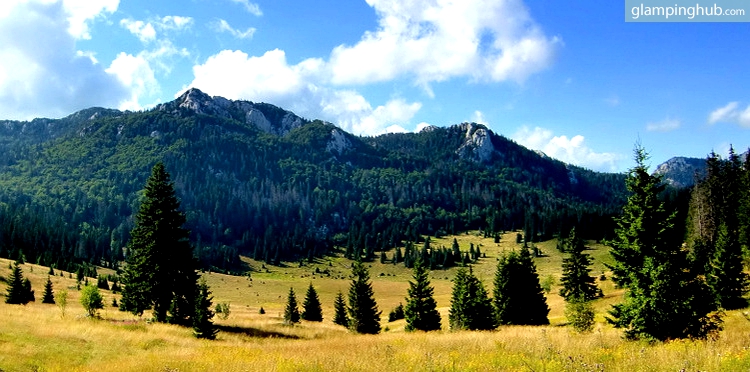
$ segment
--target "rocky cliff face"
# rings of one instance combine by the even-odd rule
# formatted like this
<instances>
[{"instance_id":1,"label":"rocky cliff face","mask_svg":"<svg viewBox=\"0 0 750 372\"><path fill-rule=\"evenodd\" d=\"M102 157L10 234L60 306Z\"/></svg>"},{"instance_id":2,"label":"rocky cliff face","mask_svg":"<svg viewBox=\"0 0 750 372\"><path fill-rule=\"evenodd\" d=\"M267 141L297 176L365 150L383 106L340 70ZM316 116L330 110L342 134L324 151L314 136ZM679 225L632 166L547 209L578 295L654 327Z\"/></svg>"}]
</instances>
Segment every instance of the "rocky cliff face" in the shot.
<instances>
[{"instance_id":1,"label":"rocky cliff face","mask_svg":"<svg viewBox=\"0 0 750 372\"><path fill-rule=\"evenodd\" d=\"M683 188L692 187L697 179L705 176L706 168L706 164L705 159L681 157L674 157L656 167L654 174L662 175L664 182L674 187Z\"/></svg>"},{"instance_id":2,"label":"rocky cliff face","mask_svg":"<svg viewBox=\"0 0 750 372\"><path fill-rule=\"evenodd\" d=\"M272 105L239 100L235 101L220 97L212 97L196 88L191 88L174 101L156 106L156 110L178 112L182 110L188 110L197 114L231 118L254 126L267 133L283 136L293 129L304 125L307 121L290 112Z\"/></svg>"},{"instance_id":3,"label":"rocky cliff face","mask_svg":"<svg viewBox=\"0 0 750 372\"><path fill-rule=\"evenodd\" d=\"M490 137L490 131L484 125L473 123L464 123L457 126L465 133L464 141L462 144L456 151L459 156L465 159L469 159L479 162L486 162L492 159L495 148Z\"/></svg>"}]
</instances>

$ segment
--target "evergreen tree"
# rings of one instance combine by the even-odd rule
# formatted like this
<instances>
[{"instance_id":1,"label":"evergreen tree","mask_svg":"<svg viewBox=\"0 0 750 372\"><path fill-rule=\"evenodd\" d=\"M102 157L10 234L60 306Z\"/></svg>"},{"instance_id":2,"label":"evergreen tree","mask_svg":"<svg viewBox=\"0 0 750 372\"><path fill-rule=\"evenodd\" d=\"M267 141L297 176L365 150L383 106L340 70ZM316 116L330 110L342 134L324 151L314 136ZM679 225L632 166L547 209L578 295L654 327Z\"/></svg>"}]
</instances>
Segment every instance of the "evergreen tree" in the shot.
<instances>
[{"instance_id":1,"label":"evergreen tree","mask_svg":"<svg viewBox=\"0 0 750 372\"><path fill-rule=\"evenodd\" d=\"M713 292L719 306L723 308L732 310L747 307L747 300L743 297L748 291L748 276L744 271L742 259L743 255L738 236L737 231L730 232L725 224L721 224L719 230L714 254L710 262L708 271L706 276L707 281Z\"/></svg>"},{"instance_id":2,"label":"evergreen tree","mask_svg":"<svg viewBox=\"0 0 750 372\"><path fill-rule=\"evenodd\" d=\"M24 284L26 280L23 276L23 273L18 262L14 262L12 272L8 281L9 285L7 291L5 302L9 304L27 304L29 301L29 296L26 288Z\"/></svg>"},{"instance_id":3,"label":"evergreen tree","mask_svg":"<svg viewBox=\"0 0 750 372\"><path fill-rule=\"evenodd\" d=\"M409 282L407 302L404 314L407 323L405 329L407 331L415 331L413 330L426 331L439 330L441 327L441 317L437 310L437 304L433 297L434 289L431 285L429 278L429 273L424 266L421 260L417 260L414 265L413 274L414 281Z\"/></svg>"},{"instance_id":4,"label":"evergreen tree","mask_svg":"<svg viewBox=\"0 0 750 372\"><path fill-rule=\"evenodd\" d=\"M594 277L590 275L592 261L591 257L583 252L585 248L583 241L577 237L575 227L570 231L570 235L564 242L564 250L569 255L563 259L561 283L563 287L560 291L560 295L568 302L573 299L577 299L581 301L589 301L603 296L601 290L596 286Z\"/></svg>"},{"instance_id":5,"label":"evergreen tree","mask_svg":"<svg viewBox=\"0 0 750 372\"><path fill-rule=\"evenodd\" d=\"M288 296L287 303L285 308L284 319L284 323L289 325L293 325L295 323L299 323L300 319L300 315L296 298L293 288L290 287L290 290Z\"/></svg>"},{"instance_id":6,"label":"evergreen tree","mask_svg":"<svg viewBox=\"0 0 750 372\"><path fill-rule=\"evenodd\" d=\"M637 146L635 150L636 166L629 171L626 180L626 186L631 193L620 217L616 219L615 238L609 242L615 263L611 265L616 283L626 288L624 302L614 306L607 320L616 327L625 329L625 336L630 339L651 339L664 340L678 338L703 338L720 328L720 321L709 314L717 309L707 285L691 271L687 251L681 248L681 242L674 234L673 214L668 214L658 196L664 187L659 177L650 175L646 163L648 156L643 147Z\"/></svg>"},{"instance_id":7,"label":"evergreen tree","mask_svg":"<svg viewBox=\"0 0 750 372\"><path fill-rule=\"evenodd\" d=\"M458 330L462 329L471 330L491 330L496 328L497 324L492 302L489 298L484 286L474 274L470 267L469 271L461 267L457 272L454 281L452 296L451 307L449 311L449 319L451 329Z\"/></svg>"},{"instance_id":8,"label":"evergreen tree","mask_svg":"<svg viewBox=\"0 0 750 372\"><path fill-rule=\"evenodd\" d=\"M26 297L25 303L32 302L36 301L35 300L35 294L33 289L32 288L30 280L28 278L24 278L23 283L23 291Z\"/></svg>"},{"instance_id":9,"label":"evergreen tree","mask_svg":"<svg viewBox=\"0 0 750 372\"><path fill-rule=\"evenodd\" d=\"M157 163L153 168L145 187L143 200L136 217L135 227L131 233L131 239L128 245L128 263L123 274L122 281L124 287L122 293L121 308L140 316L145 309L153 308L154 320L161 322L169 322L187 325L196 308L194 302L196 294L198 277L192 248L188 240L189 232L182 227L186 220L184 214L179 211L180 204L175 195L173 184L162 163Z\"/></svg>"},{"instance_id":10,"label":"evergreen tree","mask_svg":"<svg viewBox=\"0 0 750 372\"><path fill-rule=\"evenodd\" d=\"M323 319L321 304L317 292L310 282L306 295L305 299L303 303L303 311L301 315L301 318L307 321L312 321L321 322Z\"/></svg>"},{"instance_id":11,"label":"evergreen tree","mask_svg":"<svg viewBox=\"0 0 750 372\"><path fill-rule=\"evenodd\" d=\"M378 334L380 331L380 318L381 314L376 303L368 270L365 267L359 260L352 265L352 273L354 277L351 283L349 291L349 305L348 309L349 317L349 328L356 333L373 334Z\"/></svg>"},{"instance_id":12,"label":"evergreen tree","mask_svg":"<svg viewBox=\"0 0 750 372\"><path fill-rule=\"evenodd\" d=\"M201 279L197 287L196 298L192 302L195 304L194 315L191 320L192 320L193 333L196 338L200 338L212 340L216 338L218 331L217 327L213 323L214 312L211 310L213 297L209 287L204 279Z\"/></svg>"},{"instance_id":13,"label":"evergreen tree","mask_svg":"<svg viewBox=\"0 0 750 372\"><path fill-rule=\"evenodd\" d=\"M335 300L334 305L334 323L348 328L349 324L349 320L348 313L346 305L343 294L339 291Z\"/></svg>"},{"instance_id":14,"label":"evergreen tree","mask_svg":"<svg viewBox=\"0 0 750 372\"><path fill-rule=\"evenodd\" d=\"M522 247L520 253L511 252L501 257L498 263L494 283L494 305L498 323L502 325L544 325L549 324L548 318L549 308L532 258L529 249Z\"/></svg>"},{"instance_id":15,"label":"evergreen tree","mask_svg":"<svg viewBox=\"0 0 750 372\"><path fill-rule=\"evenodd\" d=\"M53 289L53 285L51 281L51 279L48 275L48 279L45 284L43 296L42 301L42 303L51 304L55 304L54 294Z\"/></svg>"}]
</instances>

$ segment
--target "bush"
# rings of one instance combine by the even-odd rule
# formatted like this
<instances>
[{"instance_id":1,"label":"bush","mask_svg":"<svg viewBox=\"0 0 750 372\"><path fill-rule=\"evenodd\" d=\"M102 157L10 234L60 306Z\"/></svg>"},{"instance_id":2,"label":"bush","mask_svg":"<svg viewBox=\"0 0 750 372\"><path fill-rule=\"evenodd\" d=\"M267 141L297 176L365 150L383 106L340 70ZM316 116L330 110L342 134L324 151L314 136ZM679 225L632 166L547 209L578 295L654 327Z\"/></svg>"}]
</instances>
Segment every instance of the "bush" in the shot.
<instances>
[{"instance_id":1,"label":"bush","mask_svg":"<svg viewBox=\"0 0 750 372\"><path fill-rule=\"evenodd\" d=\"M575 331L581 333L592 332L595 321L595 313L590 301L574 300L566 303L565 311L565 315L568 321L568 324L572 326Z\"/></svg>"},{"instance_id":2,"label":"bush","mask_svg":"<svg viewBox=\"0 0 750 372\"><path fill-rule=\"evenodd\" d=\"M390 312L388 320L389 322L393 322L405 318L404 308L402 304L400 302L399 305Z\"/></svg>"},{"instance_id":3,"label":"bush","mask_svg":"<svg viewBox=\"0 0 750 372\"><path fill-rule=\"evenodd\" d=\"M98 310L104 308L103 298L100 293L98 287L91 285L87 285L82 288L80 302L89 317L98 317Z\"/></svg>"},{"instance_id":4,"label":"bush","mask_svg":"<svg viewBox=\"0 0 750 372\"><path fill-rule=\"evenodd\" d=\"M220 319L225 320L229 317L230 313L230 304L228 303L218 303L215 307L215 313Z\"/></svg>"}]
</instances>

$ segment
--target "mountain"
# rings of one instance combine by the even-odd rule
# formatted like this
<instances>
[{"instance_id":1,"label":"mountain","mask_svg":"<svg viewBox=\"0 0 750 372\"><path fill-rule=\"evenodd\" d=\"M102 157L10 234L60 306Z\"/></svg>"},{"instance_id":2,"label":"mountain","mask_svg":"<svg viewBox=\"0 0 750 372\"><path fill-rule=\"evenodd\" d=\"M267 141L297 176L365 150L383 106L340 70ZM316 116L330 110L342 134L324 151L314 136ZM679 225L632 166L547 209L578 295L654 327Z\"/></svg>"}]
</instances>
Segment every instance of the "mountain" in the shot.
<instances>
[{"instance_id":1,"label":"mountain","mask_svg":"<svg viewBox=\"0 0 750 372\"><path fill-rule=\"evenodd\" d=\"M706 160L700 158L674 157L656 167L654 174L662 175L664 182L676 188L688 188L693 186L697 180L705 176L706 172Z\"/></svg>"},{"instance_id":2,"label":"mountain","mask_svg":"<svg viewBox=\"0 0 750 372\"><path fill-rule=\"evenodd\" d=\"M0 256L25 259L63 268L85 261L114 266L127 253L125 249L142 188L152 166L161 160L172 176L199 257L204 264L227 270L237 266L240 253L271 263L320 256L342 248L348 256L371 259L375 252L420 239L422 235L439 235L481 229L487 234L523 228L528 239L546 238L575 226L590 238L600 238L612 228L609 216L618 213L625 196L624 175L599 173L562 163L525 148L479 124L466 123L445 127L429 127L418 133L389 134L373 137L357 137L331 124L317 120L307 120L274 105L214 97L192 88L175 100L142 112L125 112L100 108L86 109L62 119L38 119L26 122L0 120Z\"/></svg>"}]
</instances>

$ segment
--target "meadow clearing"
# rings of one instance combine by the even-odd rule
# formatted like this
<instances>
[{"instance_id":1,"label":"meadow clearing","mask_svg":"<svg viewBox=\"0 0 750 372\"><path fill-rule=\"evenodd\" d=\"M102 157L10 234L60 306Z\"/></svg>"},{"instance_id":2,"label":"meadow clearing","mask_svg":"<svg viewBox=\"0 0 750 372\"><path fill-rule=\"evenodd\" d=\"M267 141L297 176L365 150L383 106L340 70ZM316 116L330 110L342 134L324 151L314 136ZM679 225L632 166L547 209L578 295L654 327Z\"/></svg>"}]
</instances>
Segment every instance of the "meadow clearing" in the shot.
<instances>
[{"instance_id":1,"label":"meadow clearing","mask_svg":"<svg viewBox=\"0 0 750 372\"><path fill-rule=\"evenodd\" d=\"M622 332L605 323L606 311L621 298L623 291L615 288L610 280L597 281L606 296L594 302L598 322L592 333L578 334L565 325L564 302L557 294L563 255L555 249L556 240L536 244L545 255L535 259L540 279L554 278L556 283L548 295L550 327L503 326L492 332L449 331L448 314L454 269L432 271L431 276L439 309L443 317L443 331L428 333L404 333L404 320L388 323L388 312L400 303L404 303L411 271L400 265L368 263L376 299L381 311L383 332L378 335L355 335L331 322L334 299L338 291L348 292L350 260L334 257L307 264L288 263L286 267L276 267L249 260L250 276L232 276L215 273L203 273L214 295L214 303L230 303L231 313L227 319L214 319L220 330L216 341L196 340L190 328L147 322L148 314L141 318L117 310L110 303L120 295L103 290L106 306L100 313L100 319L87 318L79 300L74 274L57 272L52 278L55 291L67 290L69 294L65 316L57 305L41 304L41 296L49 268L26 263L21 267L35 289L37 301L24 306L0 303L0 370L7 371L445 371L750 371L750 321L742 311L727 312L724 317L725 327L716 340L698 341L685 340L654 344L622 340ZM514 233L507 233L498 244L475 233L455 236L464 252L472 242L486 254L473 268L491 292L497 256L504 250L518 249ZM281 324L288 287L293 287L301 304L306 288L311 282L316 288L323 306L323 323L303 322L292 327ZM609 259L608 247L590 242L588 252L594 259L592 275L608 274L604 265ZM451 247L453 236L432 240L433 247ZM0 276L8 278L10 260L0 259ZM99 268L99 274L112 274L111 270ZM5 293L5 284L0 282L0 293ZM267 313L258 314L262 306Z\"/></svg>"}]
</instances>

